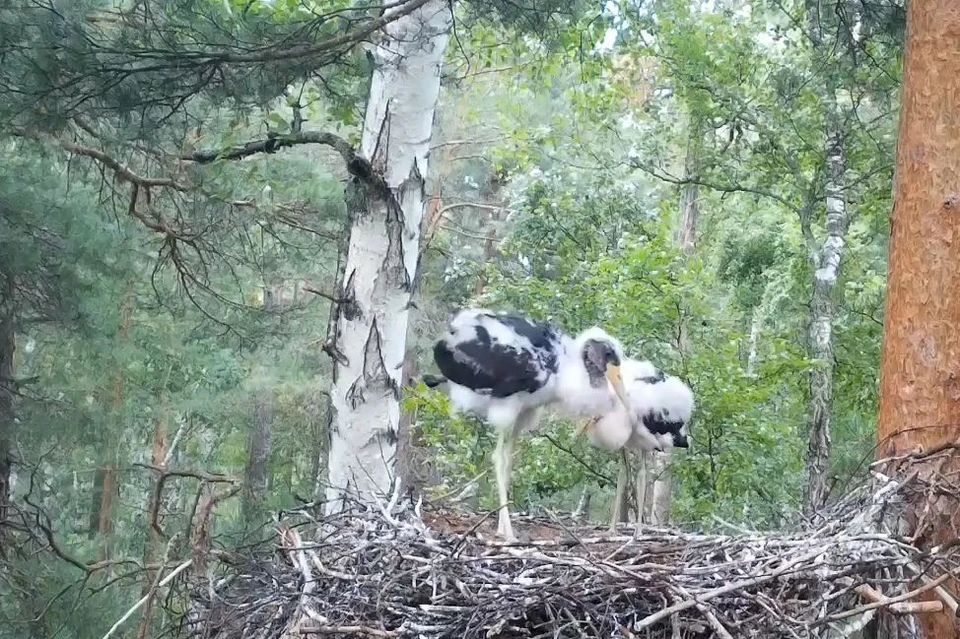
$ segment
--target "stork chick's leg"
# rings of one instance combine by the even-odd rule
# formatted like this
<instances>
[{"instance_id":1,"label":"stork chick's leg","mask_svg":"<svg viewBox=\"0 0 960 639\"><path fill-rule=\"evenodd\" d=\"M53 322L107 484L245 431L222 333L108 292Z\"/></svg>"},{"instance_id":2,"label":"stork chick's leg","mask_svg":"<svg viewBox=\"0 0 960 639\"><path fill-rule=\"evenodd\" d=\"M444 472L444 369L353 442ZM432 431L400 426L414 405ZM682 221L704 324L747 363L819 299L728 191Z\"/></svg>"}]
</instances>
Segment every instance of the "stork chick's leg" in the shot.
<instances>
[{"instance_id":1,"label":"stork chick's leg","mask_svg":"<svg viewBox=\"0 0 960 639\"><path fill-rule=\"evenodd\" d=\"M639 458L636 473L635 487L636 493L637 517L636 526L634 530L634 537L638 537L642 522L645 523L645 507L647 487L647 473L649 452L642 449L639 453Z\"/></svg>"},{"instance_id":2,"label":"stork chick's leg","mask_svg":"<svg viewBox=\"0 0 960 639\"><path fill-rule=\"evenodd\" d=\"M628 479L628 465L627 452L625 448L620 450L619 460L619 471L610 527L610 534L616 535L617 531L617 525L622 519L626 494L626 486Z\"/></svg>"},{"instance_id":3,"label":"stork chick's leg","mask_svg":"<svg viewBox=\"0 0 960 639\"><path fill-rule=\"evenodd\" d=\"M541 413L541 407L522 409L513 420L503 419L503 413L499 414L498 442L494 457L495 469L497 475L499 506L498 534L508 540L516 540L511 523L508 505L514 458L515 443L521 433L534 429L538 423Z\"/></svg>"},{"instance_id":4,"label":"stork chick's leg","mask_svg":"<svg viewBox=\"0 0 960 639\"><path fill-rule=\"evenodd\" d=\"M499 508L498 535L508 540L515 540L510 520L508 507L510 480L510 474L512 470L512 459L514 447L515 431L512 425L505 428L499 428L497 443L494 453L494 466L498 490Z\"/></svg>"}]
</instances>

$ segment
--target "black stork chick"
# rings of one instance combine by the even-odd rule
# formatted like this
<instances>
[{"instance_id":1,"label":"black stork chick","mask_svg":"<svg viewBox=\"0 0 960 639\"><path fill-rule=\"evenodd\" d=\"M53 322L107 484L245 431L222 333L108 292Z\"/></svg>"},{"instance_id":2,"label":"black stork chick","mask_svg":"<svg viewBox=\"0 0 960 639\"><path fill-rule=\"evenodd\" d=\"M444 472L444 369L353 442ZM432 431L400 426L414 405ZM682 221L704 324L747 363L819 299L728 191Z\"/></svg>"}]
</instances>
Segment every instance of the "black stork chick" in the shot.
<instances>
[{"instance_id":1,"label":"black stork chick","mask_svg":"<svg viewBox=\"0 0 960 639\"><path fill-rule=\"evenodd\" d=\"M574 339L555 326L518 315L474 308L459 311L449 323L447 334L434 345L434 358L444 378L434 378L427 384L434 386L449 381L449 397L455 409L479 415L498 431L494 462L499 501L498 534L508 540L515 539L507 506L515 443L520 433L535 429L544 406L555 405L572 417L603 415L613 410L624 393L619 370L624 353L621 343L598 327L589 328Z\"/></svg>"},{"instance_id":2,"label":"black stork chick","mask_svg":"<svg viewBox=\"0 0 960 639\"><path fill-rule=\"evenodd\" d=\"M691 390L683 381L656 368L651 362L627 358L622 361L622 376L626 392L626 401L606 413L585 422L576 430L576 437L586 433L593 446L612 452L620 452L620 467L610 528L611 534L616 534L616 527L625 497L628 469L627 450L639 452L639 462L635 477L635 486L638 509L638 524L633 533L638 534L646 489L646 467L651 451L667 452L674 448L689 448L688 428L694 409L694 396Z\"/></svg>"}]
</instances>

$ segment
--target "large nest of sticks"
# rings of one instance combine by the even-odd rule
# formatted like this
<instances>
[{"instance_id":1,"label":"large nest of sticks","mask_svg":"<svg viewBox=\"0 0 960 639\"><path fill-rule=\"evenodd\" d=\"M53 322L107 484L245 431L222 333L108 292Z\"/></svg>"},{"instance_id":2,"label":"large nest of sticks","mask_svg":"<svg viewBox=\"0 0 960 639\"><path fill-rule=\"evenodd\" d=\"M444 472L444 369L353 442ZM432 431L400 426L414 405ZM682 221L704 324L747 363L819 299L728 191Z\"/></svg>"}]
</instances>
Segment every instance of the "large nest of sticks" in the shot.
<instances>
[{"instance_id":1,"label":"large nest of sticks","mask_svg":"<svg viewBox=\"0 0 960 639\"><path fill-rule=\"evenodd\" d=\"M957 547L946 544L932 551L920 551L910 540L889 529L907 498L916 504L916 490L931 495L937 491L938 473L883 474L873 471L874 480L846 496L818 524L790 533L695 534L674 529L641 528L636 535L613 536L557 519L539 522L520 519L519 528L529 542L506 544L491 536L496 518L464 517L423 512L417 505L400 503L396 494L388 501L315 521L304 510L283 520L272 543L238 563L207 573L216 575L192 583L193 603L189 626L194 637L232 639L314 636L367 637L853 637L883 610L883 618L908 625L913 614L957 609L957 602L942 585L960 566Z\"/></svg>"}]
</instances>

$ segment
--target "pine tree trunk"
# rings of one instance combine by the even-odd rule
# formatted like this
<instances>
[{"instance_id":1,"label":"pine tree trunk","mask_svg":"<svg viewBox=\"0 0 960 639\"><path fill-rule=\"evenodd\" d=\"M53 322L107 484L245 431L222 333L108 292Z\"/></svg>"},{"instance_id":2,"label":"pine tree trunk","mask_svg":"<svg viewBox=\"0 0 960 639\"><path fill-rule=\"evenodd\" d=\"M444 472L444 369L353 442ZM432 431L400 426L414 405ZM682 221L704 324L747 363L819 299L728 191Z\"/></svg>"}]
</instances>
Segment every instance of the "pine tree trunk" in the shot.
<instances>
[{"instance_id":1,"label":"pine tree trunk","mask_svg":"<svg viewBox=\"0 0 960 639\"><path fill-rule=\"evenodd\" d=\"M148 566L156 561L161 554L162 539L151 524L151 516L155 510L159 512L162 503L157 500L157 496L152 489L147 502L146 529L146 538L143 555L143 565ZM155 426L151 454L151 465L157 468L165 468L165 463L168 447L167 411L162 409L162 413ZM146 568L146 576L141 591L141 597L146 594L155 576L155 571Z\"/></svg>"},{"instance_id":2,"label":"pine tree trunk","mask_svg":"<svg viewBox=\"0 0 960 639\"><path fill-rule=\"evenodd\" d=\"M339 356L335 364L332 397L333 419L329 456L328 512L341 509L344 492L356 492L361 499L371 499L371 493L387 494L391 491L400 423L400 392L412 288L418 264L420 231L426 203L424 180L440 84L440 72L453 18L448 0L431 0L412 13L390 24L371 47L374 68L361 142L361 155L371 161L373 170L381 174L388 188L380 191L354 180L350 205L352 218L343 295L337 318L336 345Z\"/></svg>"},{"instance_id":3,"label":"pine tree trunk","mask_svg":"<svg viewBox=\"0 0 960 639\"><path fill-rule=\"evenodd\" d=\"M960 122L955 111L960 89L960 5L953 0L910 0L907 12L907 34L888 272L888 286L881 368L878 440L879 458L955 443L960 422L960 216ZM960 497L944 489L933 500L918 492L907 523L914 530L921 516L925 524L916 541L923 548L954 541L960 526ZM944 639L959 636L957 621L947 609L942 613L920 615L918 620L925 638ZM933 469L928 461L917 471L953 475L960 471L960 454L957 450ZM956 597L957 583L946 582Z\"/></svg>"},{"instance_id":4,"label":"pine tree trunk","mask_svg":"<svg viewBox=\"0 0 960 639\"><path fill-rule=\"evenodd\" d=\"M252 426L248 441L247 456L241 507L243 521L250 531L263 524L264 506L266 499L268 484L268 473L271 450L273 423L273 403L270 389L259 390L254 402Z\"/></svg>"},{"instance_id":5,"label":"pine tree trunk","mask_svg":"<svg viewBox=\"0 0 960 639\"><path fill-rule=\"evenodd\" d=\"M152 515L155 510L158 514L158 526L160 509L162 505L162 496L151 489L147 503L146 520L146 537L143 554L144 578L140 591L140 598L147 596L157 576L158 570L149 567L163 559L163 550L162 537L152 525ZM155 426L151 452L151 464L157 468L166 469L166 459L169 448L168 430L169 407L166 401L166 387L173 365L168 367L160 399L160 413ZM144 606L137 637L147 637L153 617L155 601L155 596L148 599ZM160 481L158 476L154 481Z\"/></svg>"},{"instance_id":6,"label":"pine tree trunk","mask_svg":"<svg viewBox=\"0 0 960 639\"><path fill-rule=\"evenodd\" d=\"M840 125L835 116L832 121L827 144L827 186L826 219L827 233L815 264L813 294L811 308L810 345L816 363L810 378L811 422L809 432L807 464L807 480L804 501L804 511L810 514L825 503L829 487L829 462L831 450L831 428L834 378L833 325L835 318L835 293L845 249L845 241L849 218L842 188L846 171L845 145Z\"/></svg>"},{"instance_id":7,"label":"pine tree trunk","mask_svg":"<svg viewBox=\"0 0 960 639\"><path fill-rule=\"evenodd\" d=\"M12 497L12 467L15 437L15 409L14 405L15 389L14 382L15 330L12 291L7 290L0 299L0 559L6 556L5 534L10 502Z\"/></svg>"},{"instance_id":8,"label":"pine tree trunk","mask_svg":"<svg viewBox=\"0 0 960 639\"><path fill-rule=\"evenodd\" d=\"M117 438L122 435L116 432L123 430L122 412L124 399L124 379L122 371L118 371L115 376L111 398L111 416L112 422L108 431L107 440L103 442L101 467L97 472L94 483L94 492L100 499L95 503L97 516L91 518L91 523L96 522L96 533L102 540L100 559L107 560L111 553L109 536L112 531L112 509L114 497L118 490L117 477ZM127 342L134 301L134 281L128 280L125 299L121 311L121 322L118 340L121 347Z\"/></svg>"}]
</instances>

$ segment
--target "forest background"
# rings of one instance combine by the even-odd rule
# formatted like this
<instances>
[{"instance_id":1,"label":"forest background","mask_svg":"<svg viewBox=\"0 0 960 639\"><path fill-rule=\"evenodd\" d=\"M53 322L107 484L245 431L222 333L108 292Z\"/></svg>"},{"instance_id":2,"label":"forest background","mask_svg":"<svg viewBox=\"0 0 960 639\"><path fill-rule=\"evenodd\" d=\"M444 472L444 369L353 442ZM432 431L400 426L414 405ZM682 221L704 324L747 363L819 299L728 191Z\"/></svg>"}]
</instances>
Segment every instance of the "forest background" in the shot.
<instances>
[{"instance_id":1,"label":"forest background","mask_svg":"<svg viewBox=\"0 0 960 639\"><path fill-rule=\"evenodd\" d=\"M174 535L208 510L206 535L231 550L272 533L272 512L323 499L332 458L335 331L346 302L341 281L355 216L364 114L376 102L369 82L375 58L358 45L385 25L380 9L334 0L142 0L120 3L18 0L0 8L0 117L3 123L0 198L0 637L101 637L150 585ZM668 0L592 3L574 0L458 1L442 67L424 190L426 195L402 378L405 385L432 368L431 346L453 310L467 304L517 310L575 331L600 323L635 353L688 381L698 397L691 449L660 461L669 471L654 518L703 530L781 527L808 516L859 477L874 454L887 249L904 30L904 5L894 0ZM482 512L496 506L489 461L494 437L474 419L450 416L444 396L414 384L403 389L403 477L428 500ZM570 424L552 418L519 445L512 497L521 511L573 511L600 521L608 516L617 459L572 440ZM146 616L141 637L166 624Z\"/></svg>"}]
</instances>

